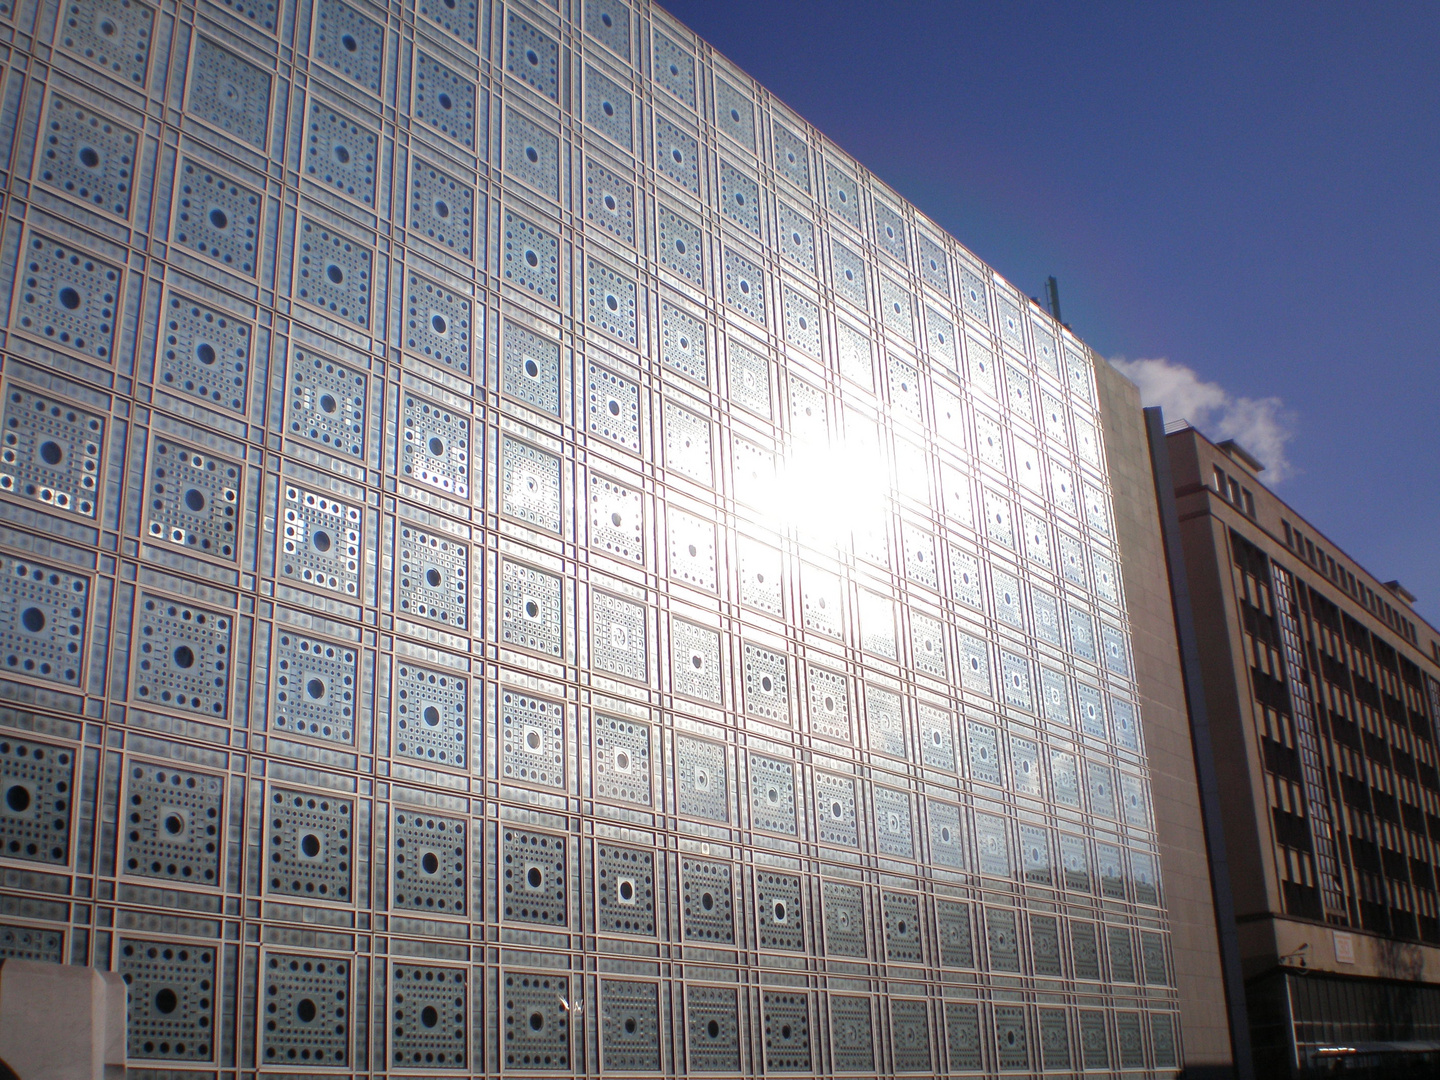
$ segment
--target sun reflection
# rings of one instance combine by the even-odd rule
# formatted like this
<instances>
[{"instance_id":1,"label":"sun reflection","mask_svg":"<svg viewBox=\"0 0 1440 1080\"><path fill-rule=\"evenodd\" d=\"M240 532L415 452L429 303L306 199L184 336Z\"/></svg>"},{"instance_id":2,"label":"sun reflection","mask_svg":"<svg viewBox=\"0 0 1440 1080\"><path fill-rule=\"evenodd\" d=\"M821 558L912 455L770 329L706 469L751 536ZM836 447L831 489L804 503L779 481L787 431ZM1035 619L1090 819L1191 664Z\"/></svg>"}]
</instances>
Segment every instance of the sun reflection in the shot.
<instances>
[{"instance_id":1,"label":"sun reflection","mask_svg":"<svg viewBox=\"0 0 1440 1080\"><path fill-rule=\"evenodd\" d=\"M820 548L847 548L852 542L861 549L883 525L889 488L883 459L874 443L858 439L836 439L794 443L778 463L765 502L768 515L777 525L793 532L799 539Z\"/></svg>"}]
</instances>

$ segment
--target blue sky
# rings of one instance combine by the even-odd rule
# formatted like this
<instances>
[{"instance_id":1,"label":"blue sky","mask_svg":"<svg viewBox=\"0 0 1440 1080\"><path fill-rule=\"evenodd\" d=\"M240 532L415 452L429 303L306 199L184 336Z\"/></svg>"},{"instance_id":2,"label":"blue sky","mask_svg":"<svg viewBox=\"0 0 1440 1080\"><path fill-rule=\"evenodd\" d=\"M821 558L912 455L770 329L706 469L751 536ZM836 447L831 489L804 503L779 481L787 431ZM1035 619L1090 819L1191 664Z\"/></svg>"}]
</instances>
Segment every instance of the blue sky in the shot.
<instances>
[{"instance_id":1,"label":"blue sky","mask_svg":"<svg viewBox=\"0 0 1440 1080\"><path fill-rule=\"evenodd\" d=\"M1440 623L1440 131L1440 4L859 3L849 0L671 0L667 8L1022 289L1039 296L1047 274L1059 278L1064 319L1103 356L1168 361L1148 371L1188 391L1210 432L1252 432L1282 477L1273 488L1380 580L1399 579L1417 595L1419 615Z\"/></svg>"}]
</instances>

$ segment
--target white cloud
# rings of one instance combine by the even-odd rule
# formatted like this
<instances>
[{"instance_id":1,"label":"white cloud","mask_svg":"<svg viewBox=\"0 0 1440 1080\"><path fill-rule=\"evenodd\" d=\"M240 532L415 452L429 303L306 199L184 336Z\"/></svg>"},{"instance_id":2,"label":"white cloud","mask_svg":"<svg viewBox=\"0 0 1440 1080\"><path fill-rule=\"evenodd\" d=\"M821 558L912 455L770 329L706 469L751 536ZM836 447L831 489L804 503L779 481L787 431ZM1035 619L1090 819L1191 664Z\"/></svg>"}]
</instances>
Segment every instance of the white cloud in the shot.
<instances>
[{"instance_id":1,"label":"white cloud","mask_svg":"<svg viewBox=\"0 0 1440 1080\"><path fill-rule=\"evenodd\" d=\"M1294 435L1294 418L1279 397L1251 398L1233 396L1217 383L1202 381L1192 368L1162 358L1130 360L1114 357L1109 363L1139 386L1143 406L1161 406L1167 422L1183 419L1218 441L1234 439L1266 466L1265 480L1272 485L1292 474L1293 469L1285 453L1286 445Z\"/></svg>"}]
</instances>

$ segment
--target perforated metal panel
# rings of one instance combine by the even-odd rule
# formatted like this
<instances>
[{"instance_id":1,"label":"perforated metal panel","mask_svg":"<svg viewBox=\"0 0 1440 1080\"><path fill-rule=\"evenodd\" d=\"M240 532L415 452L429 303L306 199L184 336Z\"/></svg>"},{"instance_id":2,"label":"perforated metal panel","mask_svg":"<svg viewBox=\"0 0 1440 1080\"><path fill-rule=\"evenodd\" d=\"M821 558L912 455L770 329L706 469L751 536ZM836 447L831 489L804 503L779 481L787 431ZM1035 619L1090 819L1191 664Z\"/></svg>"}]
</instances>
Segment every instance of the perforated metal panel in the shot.
<instances>
[{"instance_id":1,"label":"perforated metal panel","mask_svg":"<svg viewBox=\"0 0 1440 1080\"><path fill-rule=\"evenodd\" d=\"M499 713L501 733L501 772L507 781L561 789L566 787L566 764L568 757L564 705L509 689L501 689L500 694ZM463 687L457 695L457 707L464 702Z\"/></svg>"},{"instance_id":2,"label":"perforated metal panel","mask_svg":"<svg viewBox=\"0 0 1440 1080\"><path fill-rule=\"evenodd\" d=\"M675 741L675 780L677 808L681 814L722 822L729 821L729 800L725 749L718 744L677 734Z\"/></svg>"},{"instance_id":3,"label":"perforated metal panel","mask_svg":"<svg viewBox=\"0 0 1440 1080\"><path fill-rule=\"evenodd\" d=\"M380 93L385 51L383 30L379 25L340 0L321 0L317 6L312 57L339 72L373 94Z\"/></svg>"},{"instance_id":4,"label":"perforated metal panel","mask_svg":"<svg viewBox=\"0 0 1440 1080\"><path fill-rule=\"evenodd\" d=\"M685 989L687 1060L690 1072L738 1072L742 1066L737 989L730 987L700 985L692 983Z\"/></svg>"},{"instance_id":5,"label":"perforated metal panel","mask_svg":"<svg viewBox=\"0 0 1440 1080\"><path fill-rule=\"evenodd\" d=\"M561 461L554 455L508 436L501 437L501 495L503 512L549 532L560 533L562 528L562 494Z\"/></svg>"},{"instance_id":6,"label":"perforated metal panel","mask_svg":"<svg viewBox=\"0 0 1440 1080\"><path fill-rule=\"evenodd\" d=\"M128 215L135 176L137 137L130 129L57 94L51 97L46 115L38 154L37 177L42 182L120 218Z\"/></svg>"},{"instance_id":7,"label":"perforated metal panel","mask_svg":"<svg viewBox=\"0 0 1440 1080\"><path fill-rule=\"evenodd\" d=\"M352 898L353 865L354 802L345 798L276 787L269 790L266 810L267 892L347 902Z\"/></svg>"},{"instance_id":8,"label":"perforated metal panel","mask_svg":"<svg viewBox=\"0 0 1440 1080\"><path fill-rule=\"evenodd\" d=\"M243 478L242 464L198 451L160 436L152 441L147 471L147 497L146 533L153 539L173 544L194 552L229 561L236 560Z\"/></svg>"},{"instance_id":9,"label":"perforated metal panel","mask_svg":"<svg viewBox=\"0 0 1440 1080\"><path fill-rule=\"evenodd\" d=\"M812 1055L809 1008L809 996L802 992L787 992L775 990L762 992L763 1046L766 1072L786 1073L793 1072L809 1072L812 1068Z\"/></svg>"},{"instance_id":10,"label":"perforated metal panel","mask_svg":"<svg viewBox=\"0 0 1440 1080\"><path fill-rule=\"evenodd\" d=\"M506 826L500 830L500 881L502 914L505 921L563 927L569 920L568 886L569 878L568 846L565 837Z\"/></svg>"},{"instance_id":11,"label":"perforated metal panel","mask_svg":"<svg viewBox=\"0 0 1440 1080\"><path fill-rule=\"evenodd\" d=\"M347 958L271 952L263 956L260 983L260 1040L262 1061L275 1066L302 1067L310 1065L338 1068L350 1063L352 1017L351 994L352 964Z\"/></svg>"},{"instance_id":12,"label":"perforated metal panel","mask_svg":"<svg viewBox=\"0 0 1440 1080\"><path fill-rule=\"evenodd\" d=\"M403 615L426 620L459 630L468 628L469 554L467 546L446 536L437 535L407 525L396 528L395 575L396 608Z\"/></svg>"},{"instance_id":13,"label":"perforated metal panel","mask_svg":"<svg viewBox=\"0 0 1440 1080\"><path fill-rule=\"evenodd\" d=\"M637 681L645 681L648 676L647 620L645 607L612 594L596 592L591 596L591 662L599 670Z\"/></svg>"},{"instance_id":14,"label":"perforated metal panel","mask_svg":"<svg viewBox=\"0 0 1440 1080\"><path fill-rule=\"evenodd\" d=\"M836 882L825 882L822 886L822 903L825 934L825 949L827 954L837 956L863 957L867 955L866 930L866 919L860 887Z\"/></svg>"},{"instance_id":15,"label":"perforated metal panel","mask_svg":"<svg viewBox=\"0 0 1440 1080\"><path fill-rule=\"evenodd\" d=\"M503 1063L508 1071L561 1071L570 1069L571 1058L570 1011L572 999L569 976L556 972L527 972L507 971L502 978L502 1019Z\"/></svg>"},{"instance_id":16,"label":"perforated metal panel","mask_svg":"<svg viewBox=\"0 0 1440 1080\"><path fill-rule=\"evenodd\" d=\"M600 1041L602 1070L622 1072L659 1072L662 1066L659 995L659 985L655 983L601 978L600 983Z\"/></svg>"},{"instance_id":17,"label":"perforated metal panel","mask_svg":"<svg viewBox=\"0 0 1440 1080\"><path fill-rule=\"evenodd\" d=\"M758 946L763 949L800 952L805 950L804 915L802 908L801 879L794 875L756 868L755 874L755 912Z\"/></svg>"},{"instance_id":18,"label":"perforated metal panel","mask_svg":"<svg viewBox=\"0 0 1440 1080\"><path fill-rule=\"evenodd\" d=\"M587 219L626 244L634 245L636 238L636 199L634 185L593 158L588 158L585 165L585 211Z\"/></svg>"},{"instance_id":19,"label":"perforated metal panel","mask_svg":"<svg viewBox=\"0 0 1440 1080\"><path fill-rule=\"evenodd\" d=\"M695 61L692 55L657 29L652 31L655 76L662 87L693 109L696 103L695 74Z\"/></svg>"},{"instance_id":20,"label":"perforated metal panel","mask_svg":"<svg viewBox=\"0 0 1440 1080\"><path fill-rule=\"evenodd\" d=\"M62 963L64 958L64 932L57 930L50 930L10 924L0 924L0 957L10 959L31 960L44 963Z\"/></svg>"},{"instance_id":21,"label":"perforated metal panel","mask_svg":"<svg viewBox=\"0 0 1440 1080\"><path fill-rule=\"evenodd\" d=\"M416 51L414 65L414 87L411 105L413 117L469 150L475 149L478 138L484 133L481 124L483 112L478 108L475 83L431 55Z\"/></svg>"},{"instance_id":22,"label":"perforated metal panel","mask_svg":"<svg viewBox=\"0 0 1440 1080\"><path fill-rule=\"evenodd\" d=\"M17 737L0 738L0 850L5 857L63 866L68 863L71 845L71 817L75 780L75 755L72 749Z\"/></svg>"},{"instance_id":23,"label":"perforated metal panel","mask_svg":"<svg viewBox=\"0 0 1440 1080\"><path fill-rule=\"evenodd\" d=\"M400 421L402 432L400 472L406 479L438 489L455 498L466 499L470 493L471 446L471 421L467 416L413 394L404 394L400 404Z\"/></svg>"},{"instance_id":24,"label":"perforated metal panel","mask_svg":"<svg viewBox=\"0 0 1440 1080\"><path fill-rule=\"evenodd\" d=\"M326 187L368 206L374 206L377 167L379 162L379 141L377 136L337 109L313 99L308 112L305 139L305 174Z\"/></svg>"},{"instance_id":25,"label":"perforated metal panel","mask_svg":"<svg viewBox=\"0 0 1440 1080\"><path fill-rule=\"evenodd\" d=\"M595 777L595 793L602 798L648 806L651 801L651 736L648 725L611 716L596 716L593 722Z\"/></svg>"},{"instance_id":26,"label":"perforated metal panel","mask_svg":"<svg viewBox=\"0 0 1440 1080\"><path fill-rule=\"evenodd\" d=\"M816 772L813 776L815 799L815 817L817 834L821 842L848 847L858 847L859 840L856 804L855 781L851 778Z\"/></svg>"},{"instance_id":27,"label":"perforated metal panel","mask_svg":"<svg viewBox=\"0 0 1440 1080\"><path fill-rule=\"evenodd\" d=\"M735 940L733 906L733 884L732 869L729 864L688 857L681 858L681 906L684 939L703 943L730 944Z\"/></svg>"},{"instance_id":28,"label":"perforated metal panel","mask_svg":"<svg viewBox=\"0 0 1440 1080\"><path fill-rule=\"evenodd\" d=\"M506 394L548 413L560 413L560 347L552 341L507 321L502 328L502 387Z\"/></svg>"},{"instance_id":29,"label":"perforated metal panel","mask_svg":"<svg viewBox=\"0 0 1440 1080\"><path fill-rule=\"evenodd\" d=\"M963 903L945 900L935 900L936 923L939 940L939 955L942 966L968 968L975 966L975 961L971 929L970 906Z\"/></svg>"},{"instance_id":30,"label":"perforated metal panel","mask_svg":"<svg viewBox=\"0 0 1440 1080\"><path fill-rule=\"evenodd\" d=\"M296 267L294 287L296 297L348 323L361 327L369 327L374 255L369 249L347 235L309 218L300 218L296 241Z\"/></svg>"},{"instance_id":31,"label":"perforated metal panel","mask_svg":"<svg viewBox=\"0 0 1440 1080\"><path fill-rule=\"evenodd\" d=\"M771 832L792 835L797 834L795 787L795 769L793 763L765 757L752 753L749 757L750 801L751 822L754 827Z\"/></svg>"},{"instance_id":32,"label":"perforated metal panel","mask_svg":"<svg viewBox=\"0 0 1440 1080\"><path fill-rule=\"evenodd\" d=\"M480 19L478 0L440 0L439 4L432 0L421 0L417 5L418 13L473 48L477 43L477 32Z\"/></svg>"},{"instance_id":33,"label":"perforated metal panel","mask_svg":"<svg viewBox=\"0 0 1440 1080\"><path fill-rule=\"evenodd\" d=\"M227 713L233 621L230 616L155 595L141 594L137 607L135 692L141 702L150 707L221 717Z\"/></svg>"},{"instance_id":34,"label":"perforated metal panel","mask_svg":"<svg viewBox=\"0 0 1440 1080\"><path fill-rule=\"evenodd\" d=\"M261 149L267 146L272 86L272 78L254 63L203 36L196 38L191 61L192 76L187 80L189 110L197 117L244 142Z\"/></svg>"},{"instance_id":35,"label":"perforated metal panel","mask_svg":"<svg viewBox=\"0 0 1440 1080\"><path fill-rule=\"evenodd\" d=\"M271 658L273 695L271 721L276 730L354 746L357 695L359 687L358 654L355 649L335 643L307 637L291 631L277 629L273 641Z\"/></svg>"},{"instance_id":36,"label":"perforated metal panel","mask_svg":"<svg viewBox=\"0 0 1440 1080\"><path fill-rule=\"evenodd\" d=\"M389 1060L394 1068L459 1070L468 1064L468 1025L469 1017L466 968L419 966L396 962L390 969L389 1002Z\"/></svg>"},{"instance_id":37,"label":"perforated metal panel","mask_svg":"<svg viewBox=\"0 0 1440 1080\"><path fill-rule=\"evenodd\" d=\"M963 1002L946 1002L944 1007L949 1065L952 1070L980 1070L984 1065L978 1004Z\"/></svg>"},{"instance_id":38,"label":"perforated metal panel","mask_svg":"<svg viewBox=\"0 0 1440 1080\"><path fill-rule=\"evenodd\" d=\"M645 534L641 494L636 485L623 480L616 480L592 474L588 480L589 524L590 548L610 554L623 562L644 563L646 554L644 540Z\"/></svg>"},{"instance_id":39,"label":"perforated metal panel","mask_svg":"<svg viewBox=\"0 0 1440 1080\"><path fill-rule=\"evenodd\" d=\"M127 1057L133 1059L201 1062L211 1060L214 1055L217 951L209 944L164 942L126 939L120 943L117 968L126 983L128 1003Z\"/></svg>"},{"instance_id":40,"label":"perforated metal panel","mask_svg":"<svg viewBox=\"0 0 1440 1080\"><path fill-rule=\"evenodd\" d=\"M394 720L393 743L396 754L451 768L466 767L469 731L468 680L452 671L434 670L399 661L394 672Z\"/></svg>"},{"instance_id":41,"label":"perforated metal panel","mask_svg":"<svg viewBox=\"0 0 1440 1080\"><path fill-rule=\"evenodd\" d=\"M367 380L365 375L304 349L296 348L292 352L288 376L287 412L288 430L294 435L318 444L338 454L353 458L362 457L364 451Z\"/></svg>"},{"instance_id":42,"label":"perforated metal panel","mask_svg":"<svg viewBox=\"0 0 1440 1080\"><path fill-rule=\"evenodd\" d=\"M915 855L910 797L905 793L897 790L876 786L871 789L874 809L874 822L877 849L882 853L910 859Z\"/></svg>"},{"instance_id":43,"label":"perforated metal panel","mask_svg":"<svg viewBox=\"0 0 1440 1080\"><path fill-rule=\"evenodd\" d=\"M3 446L0 450L0 491L91 518L96 515L104 426L103 419L60 399L48 397L14 384L6 390L3 417Z\"/></svg>"},{"instance_id":44,"label":"perforated metal panel","mask_svg":"<svg viewBox=\"0 0 1440 1080\"><path fill-rule=\"evenodd\" d=\"M417 159L412 168L410 183L410 208L409 227L424 237L463 258L472 257L476 250L477 236L474 189L439 167ZM412 290L416 279L411 277Z\"/></svg>"},{"instance_id":45,"label":"perforated metal panel","mask_svg":"<svg viewBox=\"0 0 1440 1080\"><path fill-rule=\"evenodd\" d=\"M259 194L194 161L182 159L179 169L173 236L175 242L246 278L256 274L262 202Z\"/></svg>"},{"instance_id":46,"label":"perforated metal panel","mask_svg":"<svg viewBox=\"0 0 1440 1080\"><path fill-rule=\"evenodd\" d=\"M465 820L396 807L392 822L392 900L395 907L462 917L468 910L468 873L467 824Z\"/></svg>"},{"instance_id":47,"label":"perforated metal panel","mask_svg":"<svg viewBox=\"0 0 1440 1080\"><path fill-rule=\"evenodd\" d=\"M886 890L881 893L886 960L892 963L909 964L919 964L924 962L924 941L919 896Z\"/></svg>"},{"instance_id":48,"label":"perforated metal panel","mask_svg":"<svg viewBox=\"0 0 1440 1080\"><path fill-rule=\"evenodd\" d=\"M874 1030L871 998L832 994L829 998L832 1064L836 1072L871 1072L875 1067L874 1042Z\"/></svg>"},{"instance_id":49,"label":"perforated metal panel","mask_svg":"<svg viewBox=\"0 0 1440 1080\"><path fill-rule=\"evenodd\" d=\"M559 577L534 568L507 561L502 564L501 577L502 591L500 621L501 640L508 644L553 656L561 655L561 581Z\"/></svg>"},{"instance_id":50,"label":"perforated metal panel","mask_svg":"<svg viewBox=\"0 0 1440 1080\"><path fill-rule=\"evenodd\" d=\"M505 114L505 142L504 169L552 200L558 200L560 195L559 164L559 138L511 107Z\"/></svg>"},{"instance_id":51,"label":"perforated metal panel","mask_svg":"<svg viewBox=\"0 0 1440 1080\"><path fill-rule=\"evenodd\" d=\"M358 597L360 588L361 512L359 508L327 495L317 493L286 483L281 488L281 550L277 559L277 571L281 576L327 592L352 598Z\"/></svg>"},{"instance_id":52,"label":"perforated metal panel","mask_svg":"<svg viewBox=\"0 0 1440 1080\"><path fill-rule=\"evenodd\" d=\"M148 6L131 0L92 0L88 3L73 0L63 6L62 21L56 32L56 40L62 47L129 84L140 85L146 80L154 28L155 11Z\"/></svg>"},{"instance_id":53,"label":"perforated metal panel","mask_svg":"<svg viewBox=\"0 0 1440 1080\"><path fill-rule=\"evenodd\" d=\"M897 1072L908 1073L932 1071L933 1065L930 1037L929 1010L926 1000L894 998L890 1001L891 1043L894 1065Z\"/></svg>"},{"instance_id":54,"label":"perforated metal panel","mask_svg":"<svg viewBox=\"0 0 1440 1080\"><path fill-rule=\"evenodd\" d=\"M122 278L120 269L99 259L84 250L36 233L28 236L17 280L12 326L24 334L106 364L111 361Z\"/></svg>"},{"instance_id":55,"label":"perforated metal panel","mask_svg":"<svg viewBox=\"0 0 1440 1080\"><path fill-rule=\"evenodd\" d=\"M501 264L503 278L520 290L552 304L559 302L559 242L557 237L545 229L508 210L504 216L501 235Z\"/></svg>"},{"instance_id":56,"label":"perforated metal panel","mask_svg":"<svg viewBox=\"0 0 1440 1080\"><path fill-rule=\"evenodd\" d=\"M244 413L251 362L252 328L240 319L178 294L170 294L162 318L162 346L156 356L156 378L164 387L234 412Z\"/></svg>"},{"instance_id":57,"label":"perforated metal panel","mask_svg":"<svg viewBox=\"0 0 1440 1080\"><path fill-rule=\"evenodd\" d=\"M647 936L656 935L656 872L653 852L598 840L595 845L595 925L598 932Z\"/></svg>"},{"instance_id":58,"label":"perforated metal panel","mask_svg":"<svg viewBox=\"0 0 1440 1080\"><path fill-rule=\"evenodd\" d=\"M996 1005L993 1010L998 1064L1002 1070L1025 1070L1030 1064L1025 1011L1022 1007Z\"/></svg>"},{"instance_id":59,"label":"perforated metal panel","mask_svg":"<svg viewBox=\"0 0 1440 1080\"><path fill-rule=\"evenodd\" d=\"M124 789L124 824L123 869L128 874L211 887L220 884L223 782L217 776L177 769L161 764L135 762L127 768Z\"/></svg>"}]
</instances>

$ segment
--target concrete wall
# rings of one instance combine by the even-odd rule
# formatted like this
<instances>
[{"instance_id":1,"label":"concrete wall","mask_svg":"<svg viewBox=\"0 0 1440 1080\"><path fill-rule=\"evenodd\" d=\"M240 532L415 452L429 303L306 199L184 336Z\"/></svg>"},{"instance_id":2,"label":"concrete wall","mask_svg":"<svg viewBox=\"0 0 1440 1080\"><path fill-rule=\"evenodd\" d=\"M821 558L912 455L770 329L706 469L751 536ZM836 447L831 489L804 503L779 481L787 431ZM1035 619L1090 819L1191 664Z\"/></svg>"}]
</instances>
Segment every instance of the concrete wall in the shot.
<instances>
[{"instance_id":1,"label":"concrete wall","mask_svg":"<svg viewBox=\"0 0 1440 1080\"><path fill-rule=\"evenodd\" d=\"M1206 848L1173 611L1139 389L1102 360L1095 364L1106 454L1111 477L1124 587L1126 593L1160 849L1165 903L1171 919L1174 968L1180 999L1186 1069L1230 1064L1232 1055Z\"/></svg>"}]
</instances>

